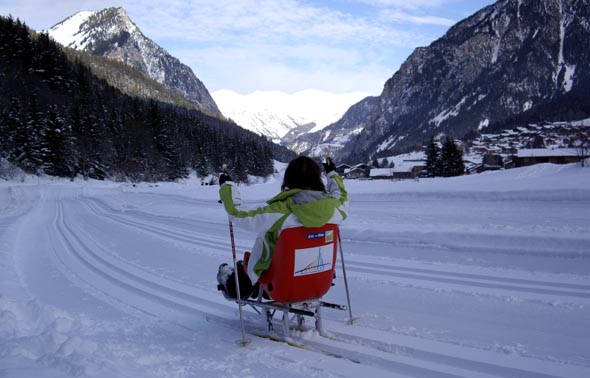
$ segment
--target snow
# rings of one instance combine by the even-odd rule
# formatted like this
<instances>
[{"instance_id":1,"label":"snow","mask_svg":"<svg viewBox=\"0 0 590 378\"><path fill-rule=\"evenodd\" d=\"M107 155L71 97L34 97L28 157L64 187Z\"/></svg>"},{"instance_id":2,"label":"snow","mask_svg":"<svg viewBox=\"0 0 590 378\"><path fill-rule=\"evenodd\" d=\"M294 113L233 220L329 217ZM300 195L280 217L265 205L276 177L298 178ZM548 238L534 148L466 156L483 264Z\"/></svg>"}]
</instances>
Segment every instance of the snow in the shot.
<instances>
[{"instance_id":1,"label":"snow","mask_svg":"<svg viewBox=\"0 0 590 378\"><path fill-rule=\"evenodd\" d=\"M501 46L502 39L499 37L495 47L494 46L493 56L492 54L491 65L496 64L499 54Z\"/></svg>"},{"instance_id":2,"label":"snow","mask_svg":"<svg viewBox=\"0 0 590 378\"><path fill-rule=\"evenodd\" d=\"M464 97L463 99L452 108L444 110L435 117L429 121L432 122L436 125L436 127L440 126L440 124L448 119L448 118L457 116L458 115L460 110L465 103L467 98L468 97Z\"/></svg>"},{"instance_id":3,"label":"snow","mask_svg":"<svg viewBox=\"0 0 590 378\"><path fill-rule=\"evenodd\" d=\"M0 377L8 377L338 377L589 377L590 369L590 169L574 165L541 165L460 177L397 181L344 181L350 193L350 215L341 228L353 315L359 319L348 326L348 312L326 309L323 313L330 338L322 338L311 329L295 333L293 337L311 347L331 351L332 356L248 335L252 342L244 347L235 344L241 337L237 305L224 299L215 287L218 264L232 261L227 218L217 199L218 186L203 186L194 178L185 182L134 185L108 182L51 180L44 178L26 178L24 182L0 182ZM242 198L249 205L259 204L280 190L280 173L263 183L240 187ZM265 319L244 307L246 332L265 330ZM325 301L346 304L341 270ZM256 235L236 228L236 248L241 252L251 247Z\"/></svg>"},{"instance_id":4,"label":"snow","mask_svg":"<svg viewBox=\"0 0 590 378\"><path fill-rule=\"evenodd\" d=\"M370 173L370 177L376 177L385 176L389 176L389 177L393 176L394 169L392 168L371 168Z\"/></svg>"},{"instance_id":5,"label":"snow","mask_svg":"<svg viewBox=\"0 0 590 378\"><path fill-rule=\"evenodd\" d=\"M85 45L84 36L80 34L81 30L81 25L96 12L92 11L82 11L68 18L61 23L52 27L49 31L49 33L53 39L65 46L79 49L83 49Z\"/></svg>"},{"instance_id":6,"label":"snow","mask_svg":"<svg viewBox=\"0 0 590 378\"><path fill-rule=\"evenodd\" d=\"M566 92L572 91L571 90L573 86L573 79L575 72L576 66L574 65L565 65L565 72L563 82L563 87L565 91Z\"/></svg>"},{"instance_id":7,"label":"snow","mask_svg":"<svg viewBox=\"0 0 590 378\"><path fill-rule=\"evenodd\" d=\"M558 148L554 149L546 148L541 148L537 149L519 149L517 153L518 157L545 157L566 156L578 156L578 151L574 148Z\"/></svg>"},{"instance_id":8,"label":"snow","mask_svg":"<svg viewBox=\"0 0 590 378\"><path fill-rule=\"evenodd\" d=\"M310 132L318 131L339 120L351 106L369 95L363 92L358 92L335 94L317 90L305 90L290 94L279 91L257 91L246 95L242 95L230 90L219 90L211 94L223 114L244 128L262 135L266 135L278 140L286 135L290 130L302 125L316 123Z\"/></svg>"},{"instance_id":9,"label":"snow","mask_svg":"<svg viewBox=\"0 0 590 378\"><path fill-rule=\"evenodd\" d=\"M588 119L576 121L571 122L571 123L573 126L582 127L590 126L590 118Z\"/></svg>"},{"instance_id":10,"label":"snow","mask_svg":"<svg viewBox=\"0 0 590 378\"><path fill-rule=\"evenodd\" d=\"M484 118L486 119L481 120L478 126L478 131L484 130L483 129L488 127L490 122L488 118Z\"/></svg>"}]
</instances>

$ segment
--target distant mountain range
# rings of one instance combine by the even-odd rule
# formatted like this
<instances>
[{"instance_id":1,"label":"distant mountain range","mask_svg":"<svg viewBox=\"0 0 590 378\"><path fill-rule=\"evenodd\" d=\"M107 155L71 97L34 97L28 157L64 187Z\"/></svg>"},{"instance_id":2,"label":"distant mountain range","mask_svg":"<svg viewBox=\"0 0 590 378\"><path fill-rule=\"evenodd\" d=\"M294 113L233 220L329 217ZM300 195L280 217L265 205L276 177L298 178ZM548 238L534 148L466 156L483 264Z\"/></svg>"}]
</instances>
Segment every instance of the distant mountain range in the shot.
<instances>
[{"instance_id":1,"label":"distant mountain range","mask_svg":"<svg viewBox=\"0 0 590 378\"><path fill-rule=\"evenodd\" d=\"M471 140L481 132L497 131L532 122L546 121L566 121L590 118L590 0L540 0L536 1L500 0L455 25L442 37L427 47L417 48L385 85L380 97L367 98L356 104L336 123L320 131L303 136L308 147L306 153L319 155L330 149L338 159L352 162L365 161L376 156L387 156L419 149L432 137L442 134Z\"/></svg>"},{"instance_id":2,"label":"distant mountain range","mask_svg":"<svg viewBox=\"0 0 590 378\"><path fill-rule=\"evenodd\" d=\"M292 147L297 153L297 146L290 146L296 138L293 136L321 130L325 127L339 120L350 106L366 97L367 93L359 92L340 94L334 94L316 90L307 90L289 94L278 91L258 91L245 96L229 90L222 90L211 93L223 114L244 128L262 135L269 137L274 141Z\"/></svg>"},{"instance_id":3,"label":"distant mountain range","mask_svg":"<svg viewBox=\"0 0 590 378\"><path fill-rule=\"evenodd\" d=\"M215 102L204 85L194 74L192 70L144 35L128 16L124 8L106 8L100 11L88 11L80 12L62 21L50 28L48 32L51 37L66 47L88 52L94 55L106 57L129 65L197 106L199 110L214 116L222 116Z\"/></svg>"}]
</instances>

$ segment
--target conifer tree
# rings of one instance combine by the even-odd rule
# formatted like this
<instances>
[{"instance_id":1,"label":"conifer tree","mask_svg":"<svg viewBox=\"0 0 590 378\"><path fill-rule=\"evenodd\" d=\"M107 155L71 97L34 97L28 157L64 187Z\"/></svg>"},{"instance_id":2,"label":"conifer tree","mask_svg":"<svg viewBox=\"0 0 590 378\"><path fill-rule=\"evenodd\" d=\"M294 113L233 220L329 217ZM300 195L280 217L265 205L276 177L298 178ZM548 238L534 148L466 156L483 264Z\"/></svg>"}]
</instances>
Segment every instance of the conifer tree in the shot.
<instances>
[{"instance_id":1,"label":"conifer tree","mask_svg":"<svg viewBox=\"0 0 590 378\"><path fill-rule=\"evenodd\" d=\"M435 177L440 176L441 172L441 162L440 149L438 145L432 137L427 147L425 152L426 158L426 169L430 177Z\"/></svg>"},{"instance_id":2,"label":"conifer tree","mask_svg":"<svg viewBox=\"0 0 590 378\"><path fill-rule=\"evenodd\" d=\"M49 108L47 119L45 137L45 144L46 148L44 168L45 173L55 176L68 177L72 177L76 174L77 154L75 144L75 140L70 128L62 117L56 105Z\"/></svg>"},{"instance_id":3,"label":"conifer tree","mask_svg":"<svg viewBox=\"0 0 590 378\"><path fill-rule=\"evenodd\" d=\"M454 176L458 176L463 174L465 169L461 151L460 151L452 137L447 137L443 145L441 152L442 172L442 176L449 177Z\"/></svg>"}]
</instances>

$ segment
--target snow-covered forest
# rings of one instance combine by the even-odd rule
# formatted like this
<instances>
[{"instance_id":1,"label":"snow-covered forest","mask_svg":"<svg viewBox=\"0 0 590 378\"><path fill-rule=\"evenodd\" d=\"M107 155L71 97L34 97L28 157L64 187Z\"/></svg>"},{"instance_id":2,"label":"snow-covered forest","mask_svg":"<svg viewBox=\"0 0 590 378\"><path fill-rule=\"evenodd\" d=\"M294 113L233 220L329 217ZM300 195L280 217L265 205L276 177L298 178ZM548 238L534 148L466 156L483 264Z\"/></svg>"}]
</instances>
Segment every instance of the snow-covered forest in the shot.
<instances>
[{"instance_id":1,"label":"snow-covered forest","mask_svg":"<svg viewBox=\"0 0 590 378\"><path fill-rule=\"evenodd\" d=\"M79 174L89 178L140 181L165 181L186 177L191 169L203 177L220 170L222 163L231 163L240 173L235 179L243 179L249 174L263 176L273 173L272 159L288 160L293 153L231 123L197 111L148 99L128 96L94 75L90 66L77 59L69 59L65 51L44 33L35 33L18 19L0 17L0 144L0 158L4 158L29 173L42 173L62 177L73 177Z\"/></svg>"}]
</instances>

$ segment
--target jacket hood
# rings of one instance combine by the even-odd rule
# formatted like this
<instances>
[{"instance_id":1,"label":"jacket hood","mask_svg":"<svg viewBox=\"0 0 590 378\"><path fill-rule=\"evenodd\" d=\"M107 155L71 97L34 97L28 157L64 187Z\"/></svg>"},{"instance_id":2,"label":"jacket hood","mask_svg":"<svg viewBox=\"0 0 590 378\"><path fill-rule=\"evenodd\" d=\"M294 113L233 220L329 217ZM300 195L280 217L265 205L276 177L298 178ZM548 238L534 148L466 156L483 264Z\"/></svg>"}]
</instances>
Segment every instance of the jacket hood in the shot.
<instances>
[{"instance_id":1,"label":"jacket hood","mask_svg":"<svg viewBox=\"0 0 590 378\"><path fill-rule=\"evenodd\" d=\"M291 211L304 226L309 227L320 227L326 224L332 217L336 209L340 204L337 199L324 192L298 189L293 189L281 193L268 201L269 204L277 201L286 200Z\"/></svg>"}]
</instances>

